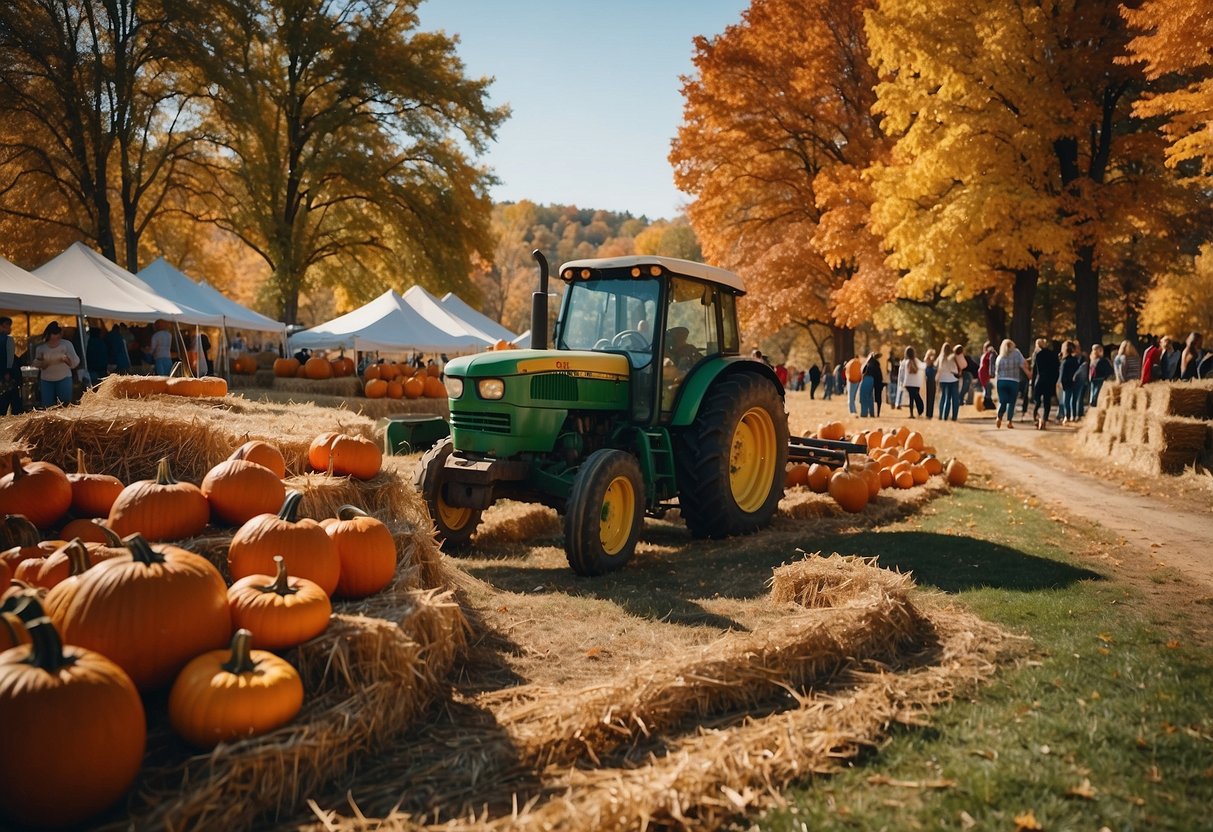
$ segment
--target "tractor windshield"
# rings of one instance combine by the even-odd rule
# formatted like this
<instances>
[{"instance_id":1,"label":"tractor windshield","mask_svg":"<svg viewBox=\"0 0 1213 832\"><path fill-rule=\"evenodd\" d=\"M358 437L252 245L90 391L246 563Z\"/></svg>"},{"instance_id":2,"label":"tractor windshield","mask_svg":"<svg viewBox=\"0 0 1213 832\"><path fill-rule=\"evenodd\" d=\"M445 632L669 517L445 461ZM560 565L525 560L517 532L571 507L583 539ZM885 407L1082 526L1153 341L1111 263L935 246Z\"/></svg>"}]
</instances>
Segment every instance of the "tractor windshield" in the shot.
<instances>
[{"instance_id":1,"label":"tractor windshield","mask_svg":"<svg viewBox=\"0 0 1213 832\"><path fill-rule=\"evenodd\" d=\"M648 365L652 359L653 326L658 308L660 284L654 279L598 279L572 282L569 286L557 348L572 349L626 351L633 367L639 368Z\"/></svg>"}]
</instances>

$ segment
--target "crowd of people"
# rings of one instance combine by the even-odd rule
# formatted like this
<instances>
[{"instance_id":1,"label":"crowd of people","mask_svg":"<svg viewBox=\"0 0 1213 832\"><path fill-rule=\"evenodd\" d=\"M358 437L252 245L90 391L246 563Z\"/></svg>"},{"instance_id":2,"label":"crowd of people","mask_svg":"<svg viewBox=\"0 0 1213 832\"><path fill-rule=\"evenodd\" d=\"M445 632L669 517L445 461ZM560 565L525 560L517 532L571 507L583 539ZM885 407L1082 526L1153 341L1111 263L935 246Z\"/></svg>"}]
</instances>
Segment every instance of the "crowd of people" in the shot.
<instances>
[{"instance_id":1,"label":"crowd of people","mask_svg":"<svg viewBox=\"0 0 1213 832\"><path fill-rule=\"evenodd\" d=\"M1179 381L1213 377L1213 349L1203 349L1202 334L1193 332L1184 340L1153 336L1145 338L1146 347L1141 353L1130 340L1108 345L1096 344L1086 350L1075 340L1036 339L1028 356L1009 338L996 345L988 341L982 345L979 357L971 356L964 345L946 343L921 355L912 345L885 359L880 349L824 369L815 364L807 370L797 370L778 363L772 368L789 390L808 390L813 399L821 387L824 398L846 394L849 412L864 417L880 417L883 402L896 410L907 406L910 418L957 420L961 404L973 404L978 396L986 408L997 407L996 427L1014 428L1017 414L1022 422L1032 405L1032 421L1038 429L1046 429L1055 415L1061 425L1081 422L1087 408L1095 406L1106 383ZM751 357L771 363L756 348Z\"/></svg>"}]
</instances>

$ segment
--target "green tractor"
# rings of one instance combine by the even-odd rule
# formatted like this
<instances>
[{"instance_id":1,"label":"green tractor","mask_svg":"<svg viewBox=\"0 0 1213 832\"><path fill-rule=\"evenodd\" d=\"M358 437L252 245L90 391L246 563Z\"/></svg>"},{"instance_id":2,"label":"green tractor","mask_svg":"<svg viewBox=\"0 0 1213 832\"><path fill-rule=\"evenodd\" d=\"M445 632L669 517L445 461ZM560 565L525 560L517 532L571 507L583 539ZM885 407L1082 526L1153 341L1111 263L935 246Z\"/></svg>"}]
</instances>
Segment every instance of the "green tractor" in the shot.
<instances>
[{"instance_id":1,"label":"green tractor","mask_svg":"<svg viewBox=\"0 0 1213 832\"><path fill-rule=\"evenodd\" d=\"M568 262L559 271L567 287L554 329L554 349L547 349L547 262L536 250L541 282L532 299L532 349L492 352L450 360L445 369L452 435L424 455L415 479L446 551L467 548L485 510L500 498L545 504L564 514L565 549L570 566L580 575L598 575L622 568L634 552L645 515L659 517L675 505L695 538L720 538L753 532L769 523L781 499L788 458L838 461L855 446L790 439L781 384L766 363L741 357L736 305L745 287L732 272L693 262L657 256L633 256Z\"/></svg>"}]
</instances>

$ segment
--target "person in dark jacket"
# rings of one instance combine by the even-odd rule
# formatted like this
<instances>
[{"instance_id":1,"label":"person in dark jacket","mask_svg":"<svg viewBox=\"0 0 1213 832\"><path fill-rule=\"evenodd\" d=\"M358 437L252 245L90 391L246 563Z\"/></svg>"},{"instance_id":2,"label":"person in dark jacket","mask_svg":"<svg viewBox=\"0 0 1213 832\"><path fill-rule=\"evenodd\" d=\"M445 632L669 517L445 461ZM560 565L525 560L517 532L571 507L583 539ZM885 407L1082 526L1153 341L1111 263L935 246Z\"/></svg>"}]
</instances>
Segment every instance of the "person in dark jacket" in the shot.
<instances>
[{"instance_id":1,"label":"person in dark jacket","mask_svg":"<svg viewBox=\"0 0 1213 832\"><path fill-rule=\"evenodd\" d=\"M1060 423L1064 425L1076 419L1076 414L1072 412L1074 380L1074 374L1077 369L1079 361L1072 341L1067 340L1063 342L1060 366L1060 383L1062 391L1062 401L1060 411Z\"/></svg>"},{"instance_id":2,"label":"person in dark jacket","mask_svg":"<svg viewBox=\"0 0 1213 832\"><path fill-rule=\"evenodd\" d=\"M113 366L115 374L123 375L129 373L131 362L126 341L119 326L113 326L105 336L105 340L107 351L107 359L108 365Z\"/></svg>"},{"instance_id":3,"label":"person in dark jacket","mask_svg":"<svg viewBox=\"0 0 1213 832\"><path fill-rule=\"evenodd\" d=\"M100 321L93 321L89 323L85 362L91 383L97 384L108 374L109 352L106 342L106 333Z\"/></svg>"},{"instance_id":4,"label":"person in dark jacket","mask_svg":"<svg viewBox=\"0 0 1213 832\"><path fill-rule=\"evenodd\" d=\"M10 412L14 415L21 414L24 410L21 392L22 376L22 362L17 350L15 341L11 334L12 318L3 315L0 319L0 417Z\"/></svg>"},{"instance_id":5,"label":"person in dark jacket","mask_svg":"<svg viewBox=\"0 0 1213 832\"><path fill-rule=\"evenodd\" d=\"M881 363L881 356L878 351L871 354L864 365L860 392L861 400L868 410L866 415L879 417L881 410L881 400L885 385ZM874 400L863 398L870 393Z\"/></svg>"},{"instance_id":6,"label":"person in dark jacket","mask_svg":"<svg viewBox=\"0 0 1213 832\"><path fill-rule=\"evenodd\" d=\"M1105 381L1113 376L1114 372L1111 362L1106 358L1104 345L1095 344L1092 349L1090 359L1090 390L1089 405L1094 408L1097 404L1100 392Z\"/></svg>"},{"instance_id":7,"label":"person in dark jacket","mask_svg":"<svg viewBox=\"0 0 1213 832\"><path fill-rule=\"evenodd\" d=\"M1036 348L1032 360L1035 407L1034 412L1038 429L1044 429L1048 426L1050 412L1061 370L1059 357L1055 347L1051 347L1044 337L1036 340Z\"/></svg>"},{"instance_id":8,"label":"person in dark jacket","mask_svg":"<svg viewBox=\"0 0 1213 832\"><path fill-rule=\"evenodd\" d=\"M815 364L809 368L808 373L810 388L810 399L815 398L816 391L822 379L822 372L819 366Z\"/></svg>"}]
</instances>

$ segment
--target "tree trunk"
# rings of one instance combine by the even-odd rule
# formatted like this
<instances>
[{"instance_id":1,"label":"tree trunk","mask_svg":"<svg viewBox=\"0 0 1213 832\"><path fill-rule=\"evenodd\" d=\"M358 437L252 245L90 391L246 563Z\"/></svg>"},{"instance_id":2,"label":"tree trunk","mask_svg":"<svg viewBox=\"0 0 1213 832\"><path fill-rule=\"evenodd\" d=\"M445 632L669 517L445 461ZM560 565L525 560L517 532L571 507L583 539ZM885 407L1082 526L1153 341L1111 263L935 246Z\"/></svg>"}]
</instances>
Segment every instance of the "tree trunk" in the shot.
<instances>
[{"instance_id":1,"label":"tree trunk","mask_svg":"<svg viewBox=\"0 0 1213 832\"><path fill-rule=\"evenodd\" d=\"M853 357L855 353L855 331L850 328L840 327L835 325L831 327L834 358L835 363L843 363Z\"/></svg>"},{"instance_id":2,"label":"tree trunk","mask_svg":"<svg viewBox=\"0 0 1213 832\"><path fill-rule=\"evenodd\" d=\"M1015 270L1012 299L1012 316L1010 328L1010 338L1021 351L1026 355L1031 353L1033 343L1032 320L1034 302L1039 276L1038 271L1035 267Z\"/></svg>"},{"instance_id":3,"label":"tree trunk","mask_svg":"<svg viewBox=\"0 0 1213 832\"><path fill-rule=\"evenodd\" d=\"M987 297L984 310L987 334L987 338L997 349L1001 343L1007 336L1007 312L1001 305L990 303Z\"/></svg>"},{"instance_id":4,"label":"tree trunk","mask_svg":"<svg viewBox=\"0 0 1213 832\"><path fill-rule=\"evenodd\" d=\"M1074 263L1075 293L1075 319L1076 333L1079 343L1085 348L1102 341L1102 329L1100 321L1099 296L1100 271L1094 262L1094 245L1084 245L1078 249L1078 257Z\"/></svg>"},{"instance_id":5,"label":"tree trunk","mask_svg":"<svg viewBox=\"0 0 1213 832\"><path fill-rule=\"evenodd\" d=\"M1123 326L1124 332L1123 338L1129 341L1135 345L1139 344L1139 309L1132 303L1130 302L1125 305Z\"/></svg>"}]
</instances>

